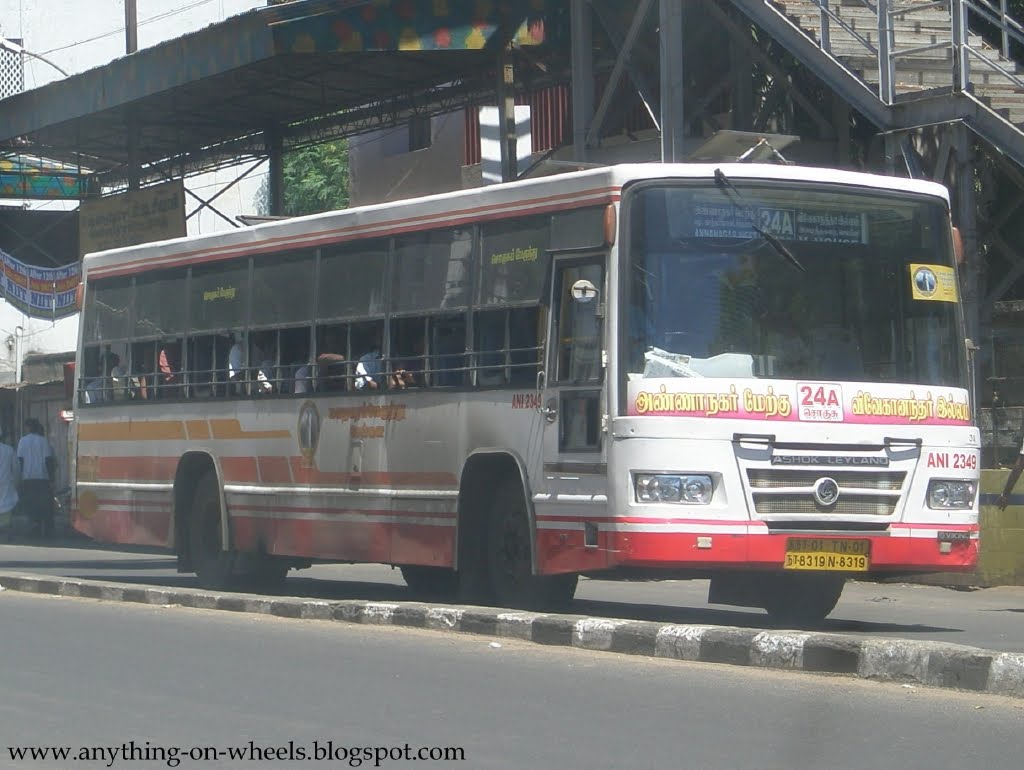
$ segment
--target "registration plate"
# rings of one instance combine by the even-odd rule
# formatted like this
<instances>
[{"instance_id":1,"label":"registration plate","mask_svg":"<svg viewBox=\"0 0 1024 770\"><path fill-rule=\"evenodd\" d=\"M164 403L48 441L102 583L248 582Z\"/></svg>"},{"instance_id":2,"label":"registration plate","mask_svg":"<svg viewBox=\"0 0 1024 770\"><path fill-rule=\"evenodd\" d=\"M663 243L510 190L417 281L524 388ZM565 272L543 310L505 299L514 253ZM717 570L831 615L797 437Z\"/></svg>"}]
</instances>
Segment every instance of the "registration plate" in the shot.
<instances>
[{"instance_id":1,"label":"registration plate","mask_svg":"<svg viewBox=\"0 0 1024 770\"><path fill-rule=\"evenodd\" d=\"M787 540L784 568L791 570L805 570L859 572L868 571L869 565L870 541L866 540L831 538L791 538Z\"/></svg>"}]
</instances>

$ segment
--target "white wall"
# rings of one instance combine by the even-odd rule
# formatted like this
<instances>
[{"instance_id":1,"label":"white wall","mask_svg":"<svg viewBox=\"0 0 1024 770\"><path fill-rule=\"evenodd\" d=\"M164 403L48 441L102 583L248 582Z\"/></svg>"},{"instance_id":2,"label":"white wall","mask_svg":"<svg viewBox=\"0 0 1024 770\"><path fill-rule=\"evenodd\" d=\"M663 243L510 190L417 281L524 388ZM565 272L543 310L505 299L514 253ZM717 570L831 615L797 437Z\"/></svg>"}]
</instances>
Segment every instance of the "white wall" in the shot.
<instances>
[{"instance_id":1,"label":"white wall","mask_svg":"<svg viewBox=\"0 0 1024 770\"><path fill-rule=\"evenodd\" d=\"M429 194L462 189L461 165L463 156L464 127L462 110L433 118L431 124L432 143L430 147L408 152L408 129L406 125L378 131L352 138L350 142L350 199L353 206L403 199Z\"/></svg>"}]
</instances>

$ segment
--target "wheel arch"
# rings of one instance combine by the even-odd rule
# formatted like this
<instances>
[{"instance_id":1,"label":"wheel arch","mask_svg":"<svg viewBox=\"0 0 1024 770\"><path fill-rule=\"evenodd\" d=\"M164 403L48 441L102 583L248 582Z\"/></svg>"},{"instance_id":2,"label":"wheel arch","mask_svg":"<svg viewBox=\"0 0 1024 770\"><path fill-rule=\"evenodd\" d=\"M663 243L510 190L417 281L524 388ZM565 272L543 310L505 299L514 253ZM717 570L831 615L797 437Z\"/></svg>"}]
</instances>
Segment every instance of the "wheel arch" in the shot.
<instances>
[{"instance_id":1,"label":"wheel arch","mask_svg":"<svg viewBox=\"0 0 1024 770\"><path fill-rule=\"evenodd\" d=\"M501 448L485 448L473 451L465 461L460 479L457 508L457 535L455 567L459 568L461 563L473 553L483 554L484 548L471 548L475 544L479 544L483 535L490 506L487 491L493 492L502 479L511 478L518 480L531 534L531 570L535 575L538 562L536 548L536 521L529 478L523 458L512 450Z\"/></svg>"},{"instance_id":2,"label":"wheel arch","mask_svg":"<svg viewBox=\"0 0 1024 770\"><path fill-rule=\"evenodd\" d=\"M212 472L216 479L220 502L222 544L225 549L230 548L230 529L228 521L222 471L217 458L210 452L198 450L188 452L181 457L176 470L173 489L173 535L174 549L178 559L180 571L188 571L192 569L189 547L189 521L195 492L201 479L207 474Z\"/></svg>"}]
</instances>

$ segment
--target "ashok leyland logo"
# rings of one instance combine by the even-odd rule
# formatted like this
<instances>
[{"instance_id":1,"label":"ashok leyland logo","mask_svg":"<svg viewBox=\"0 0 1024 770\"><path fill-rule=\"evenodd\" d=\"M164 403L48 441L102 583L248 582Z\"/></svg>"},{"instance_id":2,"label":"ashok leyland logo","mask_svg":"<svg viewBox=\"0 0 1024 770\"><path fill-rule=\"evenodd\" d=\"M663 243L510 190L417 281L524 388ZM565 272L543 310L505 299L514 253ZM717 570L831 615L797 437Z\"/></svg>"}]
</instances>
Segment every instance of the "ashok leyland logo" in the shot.
<instances>
[{"instance_id":1,"label":"ashok leyland logo","mask_svg":"<svg viewBox=\"0 0 1024 770\"><path fill-rule=\"evenodd\" d=\"M813 490L813 494L816 501L823 507L832 507L838 500L840 491L838 483L833 479L828 477L824 477L816 480Z\"/></svg>"},{"instance_id":2,"label":"ashok leyland logo","mask_svg":"<svg viewBox=\"0 0 1024 770\"><path fill-rule=\"evenodd\" d=\"M936 291L938 282L937 277L934 271L927 267L920 267L915 272L913 276L914 285L918 292L925 297L930 297L934 295Z\"/></svg>"}]
</instances>

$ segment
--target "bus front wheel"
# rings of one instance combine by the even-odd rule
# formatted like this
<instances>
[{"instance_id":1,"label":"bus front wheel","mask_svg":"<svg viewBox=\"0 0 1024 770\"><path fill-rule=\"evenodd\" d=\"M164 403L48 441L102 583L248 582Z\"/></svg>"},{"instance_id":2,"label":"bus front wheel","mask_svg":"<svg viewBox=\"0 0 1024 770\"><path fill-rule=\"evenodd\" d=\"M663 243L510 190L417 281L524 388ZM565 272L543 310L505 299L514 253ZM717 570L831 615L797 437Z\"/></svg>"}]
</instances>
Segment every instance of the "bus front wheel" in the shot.
<instances>
[{"instance_id":1,"label":"bus front wheel","mask_svg":"<svg viewBox=\"0 0 1024 770\"><path fill-rule=\"evenodd\" d=\"M211 590L223 590L229 587L233 569L233 551L223 548L221 522L221 497L216 475L212 471L206 473L199 481L193 499L188 529L190 562L202 587Z\"/></svg>"},{"instance_id":2,"label":"bus front wheel","mask_svg":"<svg viewBox=\"0 0 1024 770\"><path fill-rule=\"evenodd\" d=\"M820 623L832 612L841 596L845 583L845 577L832 575L782 573L768 576L762 586L762 605L776 625L808 626Z\"/></svg>"},{"instance_id":3,"label":"bus front wheel","mask_svg":"<svg viewBox=\"0 0 1024 770\"><path fill-rule=\"evenodd\" d=\"M508 479L497 488L488 521L486 544L488 574L491 599L499 606L528 609L562 609L571 602L577 583L577 576L573 574L549 576L534 575L532 569L532 535L521 485L517 479Z\"/></svg>"}]
</instances>

